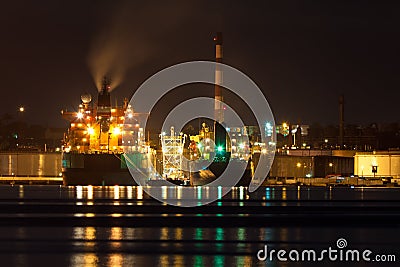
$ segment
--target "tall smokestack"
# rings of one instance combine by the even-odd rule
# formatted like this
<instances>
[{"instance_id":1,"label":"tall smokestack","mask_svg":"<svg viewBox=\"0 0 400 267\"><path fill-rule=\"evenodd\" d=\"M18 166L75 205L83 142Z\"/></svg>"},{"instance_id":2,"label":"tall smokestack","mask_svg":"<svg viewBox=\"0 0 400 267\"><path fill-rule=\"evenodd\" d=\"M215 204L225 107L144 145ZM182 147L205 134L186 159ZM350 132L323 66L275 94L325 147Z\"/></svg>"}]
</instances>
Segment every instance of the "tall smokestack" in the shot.
<instances>
[{"instance_id":1,"label":"tall smokestack","mask_svg":"<svg viewBox=\"0 0 400 267\"><path fill-rule=\"evenodd\" d=\"M339 98L339 142L340 148L342 148L344 143L344 95L341 95Z\"/></svg>"},{"instance_id":2,"label":"tall smokestack","mask_svg":"<svg viewBox=\"0 0 400 267\"><path fill-rule=\"evenodd\" d=\"M221 123L224 121L223 106L221 102L223 101L222 92L221 87L223 79L223 74L221 70L218 66L216 66L215 73L215 121ZM223 48L222 44L223 44L222 34L221 32L217 32L217 34L214 38L215 44L216 62L218 63L222 63L223 53ZM222 101L220 102L217 101Z\"/></svg>"},{"instance_id":3,"label":"tall smokestack","mask_svg":"<svg viewBox=\"0 0 400 267\"><path fill-rule=\"evenodd\" d=\"M223 101L222 93L222 89L223 73L219 66L216 63L215 76L215 105L214 110L215 114L214 131L214 140L217 150L217 154L225 153L227 149L227 135L225 129L222 124L224 120L224 113L222 101ZM222 63L223 53L222 42L223 44L222 33L217 31L217 35L214 38L215 45L216 61L218 63Z\"/></svg>"},{"instance_id":4,"label":"tall smokestack","mask_svg":"<svg viewBox=\"0 0 400 267\"><path fill-rule=\"evenodd\" d=\"M105 76L104 75L102 82L101 89L98 95L98 104L97 102L98 107L104 108L108 109L107 110L111 108L111 100L109 90L110 92L111 86L110 87L111 82L110 79ZM102 112L102 110L99 111Z\"/></svg>"},{"instance_id":5,"label":"tall smokestack","mask_svg":"<svg viewBox=\"0 0 400 267\"><path fill-rule=\"evenodd\" d=\"M101 91L100 91L98 95L97 108L97 114L98 120L101 126L101 131L103 132L107 132L109 131L109 127L111 114L111 98L109 92L111 88L110 83L111 85L111 80L106 77L104 77L102 83Z\"/></svg>"}]
</instances>

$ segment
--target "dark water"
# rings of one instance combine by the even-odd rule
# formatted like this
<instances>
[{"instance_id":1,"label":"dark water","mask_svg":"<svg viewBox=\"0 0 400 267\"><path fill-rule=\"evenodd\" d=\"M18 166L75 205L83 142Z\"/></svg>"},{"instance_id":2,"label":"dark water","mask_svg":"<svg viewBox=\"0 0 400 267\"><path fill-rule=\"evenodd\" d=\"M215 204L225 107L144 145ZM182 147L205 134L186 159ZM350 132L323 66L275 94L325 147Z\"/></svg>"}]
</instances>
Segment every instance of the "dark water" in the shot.
<instances>
[{"instance_id":1,"label":"dark water","mask_svg":"<svg viewBox=\"0 0 400 267\"><path fill-rule=\"evenodd\" d=\"M150 198L141 187L72 187L48 186L0 186L0 266L323 266L399 266L400 230L400 190L395 188L344 188L276 187L260 188L256 193L248 194L245 188L235 188L224 197L206 207L184 208L165 205ZM343 237L347 242L347 248L372 251L374 255L396 255L396 263L329 261L326 257L323 263L300 262L264 261L257 260L257 252L266 245L271 249L297 250L312 249L319 251L331 247L336 248L336 241ZM193 195L203 198L229 189L205 189L200 194L193 188ZM172 187L153 190L165 190L165 198L178 198L177 189Z\"/></svg>"}]
</instances>

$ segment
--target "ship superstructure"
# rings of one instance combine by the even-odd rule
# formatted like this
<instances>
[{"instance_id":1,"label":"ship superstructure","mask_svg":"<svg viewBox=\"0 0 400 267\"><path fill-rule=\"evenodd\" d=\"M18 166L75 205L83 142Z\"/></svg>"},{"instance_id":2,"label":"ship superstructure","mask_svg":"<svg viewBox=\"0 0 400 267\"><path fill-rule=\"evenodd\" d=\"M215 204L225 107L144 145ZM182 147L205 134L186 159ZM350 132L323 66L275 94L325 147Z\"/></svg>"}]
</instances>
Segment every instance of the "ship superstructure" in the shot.
<instances>
[{"instance_id":1,"label":"ship superstructure","mask_svg":"<svg viewBox=\"0 0 400 267\"><path fill-rule=\"evenodd\" d=\"M62 111L62 116L71 123L64 138L63 151L63 172L64 184L69 185L96 185L135 184L134 180L128 170L128 166L133 166L138 169L148 169L148 163L150 150L145 141L145 137L143 129L139 127L139 121L148 114L135 113L132 107L128 104L128 100L124 99L122 106L112 106L110 93L111 87L111 81L105 77L102 82L101 88L98 94L97 102L93 103L91 95L86 93L81 96L81 103L76 111Z\"/></svg>"},{"instance_id":2,"label":"ship superstructure","mask_svg":"<svg viewBox=\"0 0 400 267\"><path fill-rule=\"evenodd\" d=\"M110 81L104 77L101 90L98 95L98 102L93 104L91 95L86 93L81 96L81 103L76 111L71 112L67 111L62 111L62 116L70 122L70 126L65 137L63 148L64 152L91 153L121 153L130 147L138 148L138 146L144 146L145 144L143 129L139 128L138 120L140 119L140 114L134 113L133 108L128 104L128 100L124 98L124 102L122 106L112 106L110 94ZM126 136L132 136L131 140L129 137L122 138L123 131L127 130Z\"/></svg>"}]
</instances>

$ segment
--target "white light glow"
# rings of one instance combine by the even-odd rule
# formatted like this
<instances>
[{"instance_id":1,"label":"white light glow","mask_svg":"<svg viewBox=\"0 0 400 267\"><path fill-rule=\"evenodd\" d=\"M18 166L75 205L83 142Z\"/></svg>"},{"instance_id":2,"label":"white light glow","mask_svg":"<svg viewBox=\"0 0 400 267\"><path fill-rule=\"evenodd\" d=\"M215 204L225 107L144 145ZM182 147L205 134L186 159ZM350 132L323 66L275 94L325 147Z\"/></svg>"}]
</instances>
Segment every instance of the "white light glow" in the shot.
<instances>
[{"instance_id":1,"label":"white light glow","mask_svg":"<svg viewBox=\"0 0 400 267\"><path fill-rule=\"evenodd\" d=\"M116 135L122 134L121 133L121 129L119 127L115 127L113 130L113 134Z\"/></svg>"},{"instance_id":2,"label":"white light glow","mask_svg":"<svg viewBox=\"0 0 400 267\"><path fill-rule=\"evenodd\" d=\"M87 131L88 131L88 134L92 135L96 132L95 131L92 127L89 127Z\"/></svg>"}]
</instances>

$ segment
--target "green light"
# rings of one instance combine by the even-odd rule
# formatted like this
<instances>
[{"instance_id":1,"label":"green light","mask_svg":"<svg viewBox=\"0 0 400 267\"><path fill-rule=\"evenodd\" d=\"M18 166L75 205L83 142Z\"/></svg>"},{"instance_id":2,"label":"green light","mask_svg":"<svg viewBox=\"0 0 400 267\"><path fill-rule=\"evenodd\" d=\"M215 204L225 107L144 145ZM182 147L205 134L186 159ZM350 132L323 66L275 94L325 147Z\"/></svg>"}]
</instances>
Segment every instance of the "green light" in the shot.
<instances>
[{"instance_id":1,"label":"green light","mask_svg":"<svg viewBox=\"0 0 400 267\"><path fill-rule=\"evenodd\" d=\"M197 146L199 149L203 146L202 145L201 143L198 143Z\"/></svg>"},{"instance_id":2,"label":"green light","mask_svg":"<svg viewBox=\"0 0 400 267\"><path fill-rule=\"evenodd\" d=\"M222 152L223 151L223 147L222 146L218 146L217 149L218 152Z\"/></svg>"}]
</instances>

